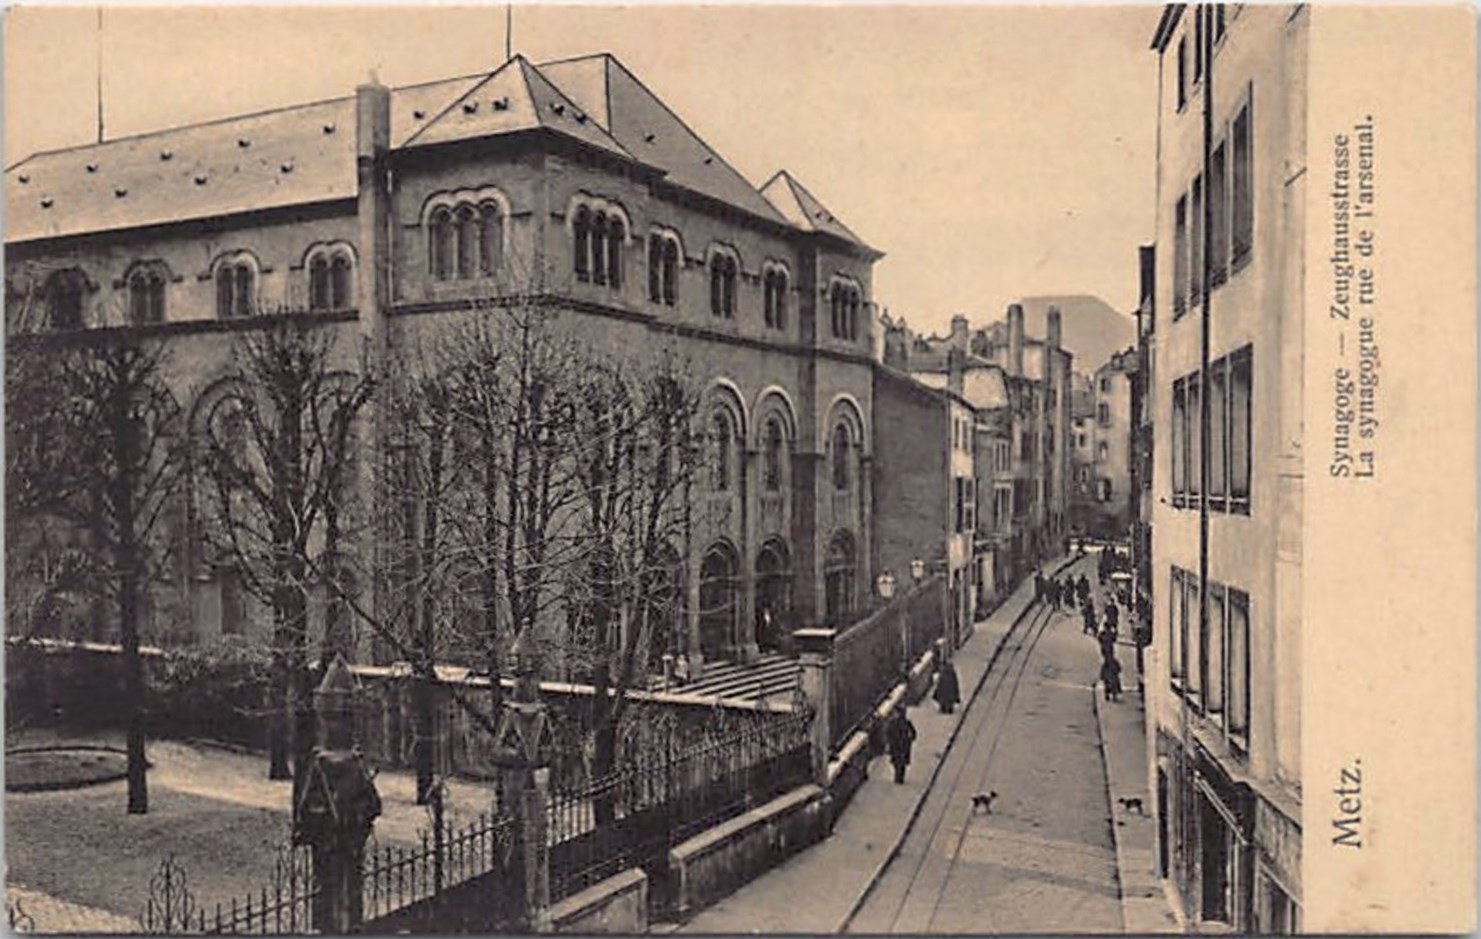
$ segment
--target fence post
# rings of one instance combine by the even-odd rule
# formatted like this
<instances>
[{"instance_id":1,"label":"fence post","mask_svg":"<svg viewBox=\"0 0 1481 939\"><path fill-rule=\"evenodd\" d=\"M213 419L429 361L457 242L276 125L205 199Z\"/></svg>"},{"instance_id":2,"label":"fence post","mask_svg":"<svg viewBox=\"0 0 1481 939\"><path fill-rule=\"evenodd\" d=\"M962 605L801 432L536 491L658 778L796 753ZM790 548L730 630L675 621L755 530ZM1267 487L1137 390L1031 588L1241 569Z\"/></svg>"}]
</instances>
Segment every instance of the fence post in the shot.
<instances>
[{"instance_id":1,"label":"fence post","mask_svg":"<svg viewBox=\"0 0 1481 939\"><path fill-rule=\"evenodd\" d=\"M805 628L792 633L798 648L801 668L800 677L801 689L814 710L811 728L813 779L820 785L826 786L828 758L833 743L832 712L832 668L836 630L825 628Z\"/></svg>"},{"instance_id":2,"label":"fence post","mask_svg":"<svg viewBox=\"0 0 1481 939\"><path fill-rule=\"evenodd\" d=\"M512 817L517 839L517 875L522 879L522 919L530 932L549 932L548 916L550 905L549 870L550 851L547 823L549 799L549 762L552 749L552 730L546 705L539 698L536 663L520 647L520 639L512 651L515 686L513 694L502 710L494 745L494 759L498 769L498 811Z\"/></svg>"},{"instance_id":3,"label":"fence post","mask_svg":"<svg viewBox=\"0 0 1481 939\"><path fill-rule=\"evenodd\" d=\"M294 815L294 843L311 845L313 857L313 875L316 891L311 914L312 926L318 932L328 934L356 933L363 922L362 872L365 843L381 810L380 800L359 748L354 745L353 697L356 683L341 655L336 655L314 695L314 705L319 717L318 740Z\"/></svg>"}]
</instances>

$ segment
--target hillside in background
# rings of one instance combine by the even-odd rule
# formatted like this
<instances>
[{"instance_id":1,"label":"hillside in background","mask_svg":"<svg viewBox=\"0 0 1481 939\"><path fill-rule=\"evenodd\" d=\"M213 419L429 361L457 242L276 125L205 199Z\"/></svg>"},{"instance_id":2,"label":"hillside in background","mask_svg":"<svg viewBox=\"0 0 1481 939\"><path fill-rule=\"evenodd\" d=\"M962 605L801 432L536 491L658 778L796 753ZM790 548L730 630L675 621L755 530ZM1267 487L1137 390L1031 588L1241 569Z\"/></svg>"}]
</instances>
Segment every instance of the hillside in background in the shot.
<instances>
[{"instance_id":1,"label":"hillside in background","mask_svg":"<svg viewBox=\"0 0 1481 939\"><path fill-rule=\"evenodd\" d=\"M1132 316L1119 312L1097 297L1088 295L1026 297L1020 300L1025 312L1025 333L1036 338L1045 337L1048 306L1057 305L1062 313L1062 344L1074 354L1073 370L1090 375L1114 354L1135 344L1136 338L1135 320Z\"/></svg>"}]
</instances>

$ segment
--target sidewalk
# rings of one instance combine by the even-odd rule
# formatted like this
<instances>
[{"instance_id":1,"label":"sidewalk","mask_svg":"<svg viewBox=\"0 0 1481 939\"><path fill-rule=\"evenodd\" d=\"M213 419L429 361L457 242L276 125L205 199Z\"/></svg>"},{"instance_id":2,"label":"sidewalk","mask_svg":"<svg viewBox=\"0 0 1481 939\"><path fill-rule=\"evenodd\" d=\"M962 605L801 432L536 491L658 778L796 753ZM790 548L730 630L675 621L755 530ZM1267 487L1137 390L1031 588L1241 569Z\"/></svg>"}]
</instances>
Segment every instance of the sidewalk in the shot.
<instances>
[{"instance_id":1,"label":"sidewalk","mask_svg":"<svg viewBox=\"0 0 1481 939\"><path fill-rule=\"evenodd\" d=\"M1143 703L1140 695L1128 693L1118 702L1105 702L1099 684L1091 687L1105 765L1120 885L1123 922L1126 933L1140 935L1182 932L1165 895L1157 868L1156 818L1151 814L1153 804L1148 787ZM1141 798L1143 812L1129 811L1118 799Z\"/></svg>"},{"instance_id":2,"label":"sidewalk","mask_svg":"<svg viewBox=\"0 0 1481 939\"><path fill-rule=\"evenodd\" d=\"M837 820L832 835L691 918L676 930L681 932L723 934L764 933L822 934L838 933L861 904L880 873L898 851L956 735L961 719L1015 622L1033 603L1032 575L990 617L973 625L971 637L952 657L963 689L963 703L953 715L942 715L928 696L908 711L917 731L913 761L904 784L895 786L887 759L881 755L871 762L867 778ZM1058 559L1046 565L1047 570L1055 570L1065 559ZM671 931L673 927L665 924L654 931Z\"/></svg>"}]
</instances>

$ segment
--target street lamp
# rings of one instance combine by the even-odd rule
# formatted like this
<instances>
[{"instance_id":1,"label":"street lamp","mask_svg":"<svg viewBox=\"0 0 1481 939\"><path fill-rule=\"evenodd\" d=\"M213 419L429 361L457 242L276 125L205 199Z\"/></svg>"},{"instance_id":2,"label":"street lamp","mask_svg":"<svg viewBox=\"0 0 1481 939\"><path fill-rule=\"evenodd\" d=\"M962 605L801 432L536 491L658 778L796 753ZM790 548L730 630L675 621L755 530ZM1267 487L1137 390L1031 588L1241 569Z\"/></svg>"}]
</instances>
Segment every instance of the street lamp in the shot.
<instances>
[{"instance_id":1,"label":"street lamp","mask_svg":"<svg viewBox=\"0 0 1481 939\"><path fill-rule=\"evenodd\" d=\"M891 572L885 571L879 575L876 581L876 588L878 593L881 598L888 602L893 598L895 591L896 583L896 579Z\"/></svg>"},{"instance_id":2,"label":"street lamp","mask_svg":"<svg viewBox=\"0 0 1481 939\"><path fill-rule=\"evenodd\" d=\"M913 580L917 584L921 583L924 579L926 571L926 563L923 559L917 558L910 562L911 575Z\"/></svg>"}]
</instances>

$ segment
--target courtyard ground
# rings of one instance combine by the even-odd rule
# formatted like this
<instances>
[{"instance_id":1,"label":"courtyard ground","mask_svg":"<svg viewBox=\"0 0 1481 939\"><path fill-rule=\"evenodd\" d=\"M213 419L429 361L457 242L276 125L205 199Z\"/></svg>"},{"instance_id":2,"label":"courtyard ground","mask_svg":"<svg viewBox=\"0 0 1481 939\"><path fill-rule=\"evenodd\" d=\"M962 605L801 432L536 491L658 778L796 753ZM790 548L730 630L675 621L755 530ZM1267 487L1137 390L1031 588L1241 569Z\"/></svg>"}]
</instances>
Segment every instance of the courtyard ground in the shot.
<instances>
[{"instance_id":1,"label":"courtyard ground","mask_svg":"<svg viewBox=\"0 0 1481 939\"><path fill-rule=\"evenodd\" d=\"M148 898L151 878L170 854L187 873L187 884L197 903L208 908L256 890L269 881L278 849L290 841L290 782L266 780L266 757L171 741L157 741L148 745L150 812L145 815L126 815L126 782L119 781L65 791L5 794L5 846L9 900L18 899L37 932L115 931L135 923ZM426 809L415 804L413 774L385 770L375 777L384 808L374 830L378 844L416 845L430 824ZM478 784L449 780L446 816L450 824L467 823L489 807L490 797ZM121 745L121 737L104 734L79 737L53 731L30 730L6 740L9 747L83 742Z\"/></svg>"}]
</instances>

